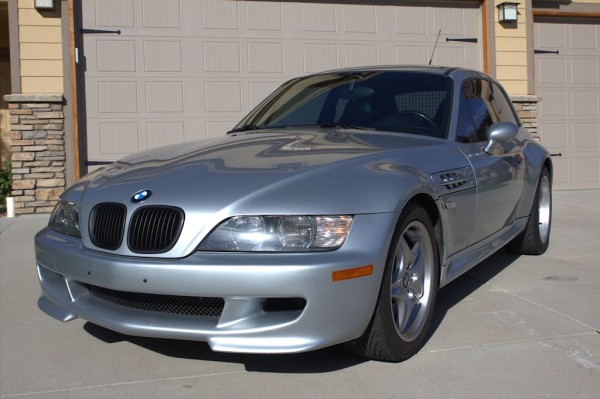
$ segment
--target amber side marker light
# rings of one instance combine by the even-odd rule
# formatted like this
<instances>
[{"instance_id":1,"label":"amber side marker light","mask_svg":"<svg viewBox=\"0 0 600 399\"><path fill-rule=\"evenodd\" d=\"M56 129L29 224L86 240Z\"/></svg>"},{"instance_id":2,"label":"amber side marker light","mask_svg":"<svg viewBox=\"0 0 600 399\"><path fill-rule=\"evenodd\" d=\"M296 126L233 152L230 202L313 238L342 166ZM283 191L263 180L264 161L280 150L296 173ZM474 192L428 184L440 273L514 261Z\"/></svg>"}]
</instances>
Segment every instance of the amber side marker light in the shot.
<instances>
[{"instance_id":1,"label":"amber side marker light","mask_svg":"<svg viewBox=\"0 0 600 399\"><path fill-rule=\"evenodd\" d=\"M357 278L368 276L372 274L374 269L372 265L363 266L355 268L336 271L332 272L332 279L334 282L339 281Z\"/></svg>"}]
</instances>

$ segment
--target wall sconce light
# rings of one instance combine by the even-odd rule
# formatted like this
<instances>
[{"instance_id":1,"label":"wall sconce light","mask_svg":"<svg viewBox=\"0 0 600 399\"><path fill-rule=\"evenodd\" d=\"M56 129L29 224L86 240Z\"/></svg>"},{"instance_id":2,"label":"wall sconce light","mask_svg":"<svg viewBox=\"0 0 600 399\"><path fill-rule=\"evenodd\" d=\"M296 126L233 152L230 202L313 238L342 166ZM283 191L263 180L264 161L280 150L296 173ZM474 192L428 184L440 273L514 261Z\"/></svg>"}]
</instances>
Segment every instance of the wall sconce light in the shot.
<instances>
[{"instance_id":1,"label":"wall sconce light","mask_svg":"<svg viewBox=\"0 0 600 399\"><path fill-rule=\"evenodd\" d=\"M497 5L498 11L498 16L499 22L518 22L518 14L517 7L519 3L505 2Z\"/></svg>"},{"instance_id":2,"label":"wall sconce light","mask_svg":"<svg viewBox=\"0 0 600 399\"><path fill-rule=\"evenodd\" d=\"M39 11L53 11L54 9L54 0L35 0L34 5L35 9Z\"/></svg>"}]
</instances>

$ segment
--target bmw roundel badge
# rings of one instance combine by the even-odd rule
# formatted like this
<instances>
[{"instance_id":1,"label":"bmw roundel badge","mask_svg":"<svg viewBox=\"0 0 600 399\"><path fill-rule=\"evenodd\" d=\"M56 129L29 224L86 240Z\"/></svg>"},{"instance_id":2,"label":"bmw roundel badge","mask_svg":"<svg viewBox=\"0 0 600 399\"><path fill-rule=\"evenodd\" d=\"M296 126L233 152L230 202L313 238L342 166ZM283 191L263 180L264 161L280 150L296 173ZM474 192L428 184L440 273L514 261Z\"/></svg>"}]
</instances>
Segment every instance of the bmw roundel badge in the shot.
<instances>
[{"instance_id":1,"label":"bmw roundel badge","mask_svg":"<svg viewBox=\"0 0 600 399\"><path fill-rule=\"evenodd\" d=\"M132 198L131 196L131 201L135 203L139 203L142 202L150 197L152 193L150 189L143 189L145 190L140 190L133 194Z\"/></svg>"}]
</instances>

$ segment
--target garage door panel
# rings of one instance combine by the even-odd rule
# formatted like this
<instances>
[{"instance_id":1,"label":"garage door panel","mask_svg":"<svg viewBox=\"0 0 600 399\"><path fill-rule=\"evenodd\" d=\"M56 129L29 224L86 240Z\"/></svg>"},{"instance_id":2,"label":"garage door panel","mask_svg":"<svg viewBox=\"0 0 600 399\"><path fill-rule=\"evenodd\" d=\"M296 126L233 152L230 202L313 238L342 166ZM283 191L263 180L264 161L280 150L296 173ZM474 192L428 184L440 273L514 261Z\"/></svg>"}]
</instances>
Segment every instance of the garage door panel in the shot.
<instances>
[{"instance_id":1,"label":"garage door panel","mask_svg":"<svg viewBox=\"0 0 600 399\"><path fill-rule=\"evenodd\" d=\"M557 158L553 160L553 183L554 187L568 186L571 180L570 177L570 160L566 158Z\"/></svg>"},{"instance_id":2,"label":"garage door panel","mask_svg":"<svg viewBox=\"0 0 600 399\"><path fill-rule=\"evenodd\" d=\"M248 30L255 30L278 31L282 31L282 7L281 3L275 2L264 2L252 1L245 3L246 11L246 25Z\"/></svg>"},{"instance_id":3,"label":"garage door panel","mask_svg":"<svg viewBox=\"0 0 600 399\"><path fill-rule=\"evenodd\" d=\"M535 24L535 34L534 39L536 42L536 49L564 49L565 45L566 31L567 27L565 25L539 24Z\"/></svg>"},{"instance_id":4,"label":"garage door panel","mask_svg":"<svg viewBox=\"0 0 600 399\"><path fill-rule=\"evenodd\" d=\"M599 123L573 123L571 133L571 146L574 150L577 149L581 149L585 150L592 149L600 150L599 141L600 143Z\"/></svg>"},{"instance_id":5,"label":"garage door panel","mask_svg":"<svg viewBox=\"0 0 600 399\"><path fill-rule=\"evenodd\" d=\"M241 101L241 82L220 81L205 82L205 110L207 113L214 112L241 112L242 108Z\"/></svg>"},{"instance_id":6,"label":"garage door panel","mask_svg":"<svg viewBox=\"0 0 600 399\"><path fill-rule=\"evenodd\" d=\"M302 4L301 9L301 14L302 30L308 32L336 32L336 13L334 4Z\"/></svg>"},{"instance_id":7,"label":"garage door panel","mask_svg":"<svg viewBox=\"0 0 600 399\"><path fill-rule=\"evenodd\" d=\"M161 0L142 0L143 28L178 28L181 26L180 15L181 12L179 0L171 0L167 1Z\"/></svg>"},{"instance_id":8,"label":"garage door panel","mask_svg":"<svg viewBox=\"0 0 600 399\"><path fill-rule=\"evenodd\" d=\"M145 81L145 112L150 114L155 113L184 113L183 81L171 81L167 82L161 81Z\"/></svg>"},{"instance_id":9,"label":"garage door panel","mask_svg":"<svg viewBox=\"0 0 600 399\"><path fill-rule=\"evenodd\" d=\"M572 159L573 171L573 179L575 183L585 183L592 184L597 183L600 179L600 159L596 157L587 157L583 158L578 158Z\"/></svg>"},{"instance_id":10,"label":"garage door panel","mask_svg":"<svg viewBox=\"0 0 600 399\"><path fill-rule=\"evenodd\" d=\"M143 58L144 72L158 72L162 73L169 72L183 72L182 68L183 64L182 59L182 44L180 41L150 40L143 40ZM103 56L98 52L98 60Z\"/></svg>"},{"instance_id":11,"label":"garage door panel","mask_svg":"<svg viewBox=\"0 0 600 399\"><path fill-rule=\"evenodd\" d=\"M303 43L302 46L304 72L309 73L338 68L339 67L338 62L337 48L338 48L337 44L329 43Z\"/></svg>"},{"instance_id":12,"label":"garage door panel","mask_svg":"<svg viewBox=\"0 0 600 399\"><path fill-rule=\"evenodd\" d=\"M248 51L247 53L248 59L247 63L249 72L254 73L284 73L283 58L283 43L257 42L250 42L247 47Z\"/></svg>"},{"instance_id":13,"label":"garage door panel","mask_svg":"<svg viewBox=\"0 0 600 399\"><path fill-rule=\"evenodd\" d=\"M95 161L114 161L115 154L120 157L133 153L160 146L200 140L209 137L215 137L217 129L221 129L221 133L232 128L238 121L221 117L216 120L212 118L187 118L183 119L169 118L154 119L142 118L135 122L124 120L114 120L108 123L104 120L92 119L88 120L88 129L90 133L88 139L88 156ZM212 131L212 136L207 134L207 130Z\"/></svg>"},{"instance_id":14,"label":"garage door panel","mask_svg":"<svg viewBox=\"0 0 600 399\"><path fill-rule=\"evenodd\" d=\"M99 27L134 27L134 4L133 0L95 0L94 3L95 13L90 16L96 20L85 22L93 22L94 26Z\"/></svg>"},{"instance_id":15,"label":"garage door panel","mask_svg":"<svg viewBox=\"0 0 600 399\"><path fill-rule=\"evenodd\" d=\"M135 81L101 81L97 83L97 89L96 94L98 101L98 113L137 113L138 109L138 104L137 85ZM89 94L93 96L94 92Z\"/></svg>"},{"instance_id":16,"label":"garage door panel","mask_svg":"<svg viewBox=\"0 0 600 399\"><path fill-rule=\"evenodd\" d=\"M564 21L554 19L535 21L534 40L536 49L559 50L559 54L536 54L536 88L542 99L539 108L538 127L542 143L553 153L561 154L561 158L554 158L555 180L555 188L600 188L600 41L600 27L599 23Z\"/></svg>"},{"instance_id":17,"label":"garage door panel","mask_svg":"<svg viewBox=\"0 0 600 399\"><path fill-rule=\"evenodd\" d=\"M206 42L203 44L204 64L204 72L230 72L237 73L241 71L240 52L240 43L236 42Z\"/></svg>"},{"instance_id":18,"label":"garage door panel","mask_svg":"<svg viewBox=\"0 0 600 399\"><path fill-rule=\"evenodd\" d=\"M588 50L596 50L597 48L596 25L580 24L572 24L567 27L570 29L570 49L575 50L581 49Z\"/></svg>"},{"instance_id":19,"label":"garage door panel","mask_svg":"<svg viewBox=\"0 0 600 399\"><path fill-rule=\"evenodd\" d=\"M99 142L100 154L120 154L125 155L130 153L137 152L145 148L140 146L140 141L141 137L138 131L138 123L130 122L101 122L99 125Z\"/></svg>"},{"instance_id":20,"label":"garage door panel","mask_svg":"<svg viewBox=\"0 0 600 399\"><path fill-rule=\"evenodd\" d=\"M376 7L365 5L343 5L343 18L344 30L345 32L364 33L376 33L377 27Z\"/></svg>"},{"instance_id":21,"label":"garage door panel","mask_svg":"<svg viewBox=\"0 0 600 399\"><path fill-rule=\"evenodd\" d=\"M136 72L136 54L135 41L131 40L124 40L120 41L114 40L96 40L96 47L97 61L96 63L97 71L102 72Z\"/></svg>"},{"instance_id":22,"label":"garage door panel","mask_svg":"<svg viewBox=\"0 0 600 399\"><path fill-rule=\"evenodd\" d=\"M369 45L354 44L344 45L344 66L347 67L361 66L372 65L378 64L378 48L377 44Z\"/></svg>"},{"instance_id":23,"label":"garage door panel","mask_svg":"<svg viewBox=\"0 0 600 399\"><path fill-rule=\"evenodd\" d=\"M546 123L540 127L540 134L544 139L543 141L546 148L550 150L558 149L568 147L568 134L569 126L564 123Z\"/></svg>"},{"instance_id":24,"label":"garage door panel","mask_svg":"<svg viewBox=\"0 0 600 399\"><path fill-rule=\"evenodd\" d=\"M222 137L225 132L233 128L237 123L240 119L229 119L231 120L206 121L206 138L213 138Z\"/></svg>"},{"instance_id":25,"label":"garage door panel","mask_svg":"<svg viewBox=\"0 0 600 399\"><path fill-rule=\"evenodd\" d=\"M554 58L541 58L537 60L537 75L536 73L537 82L545 85L552 84L567 84L567 73L566 75L567 68L566 59L559 57Z\"/></svg>"},{"instance_id":26,"label":"garage door panel","mask_svg":"<svg viewBox=\"0 0 600 399\"><path fill-rule=\"evenodd\" d=\"M585 91L575 90L569 93L571 99L572 115L577 116L598 117L598 92L594 91Z\"/></svg>"},{"instance_id":27,"label":"garage door panel","mask_svg":"<svg viewBox=\"0 0 600 399\"><path fill-rule=\"evenodd\" d=\"M222 29L237 30L239 27L239 23L238 6L237 2L214 0L205 0L200 2L202 11L201 13L202 17L202 27L205 29ZM197 15L199 14L195 13L193 14Z\"/></svg>"},{"instance_id":28,"label":"garage door panel","mask_svg":"<svg viewBox=\"0 0 600 399\"><path fill-rule=\"evenodd\" d=\"M150 149L166 145L185 143L184 122L149 122L146 124L147 138L147 148Z\"/></svg>"},{"instance_id":29,"label":"garage door panel","mask_svg":"<svg viewBox=\"0 0 600 399\"><path fill-rule=\"evenodd\" d=\"M401 34L426 35L430 30L427 21L427 8L411 7L399 7L395 9L395 33Z\"/></svg>"},{"instance_id":30,"label":"garage door panel","mask_svg":"<svg viewBox=\"0 0 600 399\"><path fill-rule=\"evenodd\" d=\"M566 116L567 114L567 93L563 91L540 90L539 94L543 99L539 106L539 115L543 117L549 117L547 118Z\"/></svg>"},{"instance_id":31,"label":"garage door panel","mask_svg":"<svg viewBox=\"0 0 600 399\"><path fill-rule=\"evenodd\" d=\"M464 48L440 47L435 50L434 59L436 65L444 65L458 67L465 67L470 64L468 54L468 49Z\"/></svg>"},{"instance_id":32,"label":"garage door panel","mask_svg":"<svg viewBox=\"0 0 600 399\"><path fill-rule=\"evenodd\" d=\"M446 42L444 38L479 38L481 34L480 2L456 2L454 6L439 7L439 3L416 2L376 4L365 1L332 2L322 1L297 2L206 0L84 0L75 4L82 7L82 28L118 30L122 33L82 34L81 67L84 74L86 127L88 161L116 160L125 152L143 150L161 145L220 136L230 129L251 109L282 83L297 75L344 67L394 63L425 64L429 62L438 33L442 29L433 63L451 66L466 66L481 69L481 43Z\"/></svg>"},{"instance_id":33,"label":"garage door panel","mask_svg":"<svg viewBox=\"0 0 600 399\"><path fill-rule=\"evenodd\" d=\"M473 27L477 27L477 24L469 23L477 14L474 10L438 7L433 9L432 8L433 18L433 32L437 33L440 29L444 35L468 36L477 37L477 31L472 29Z\"/></svg>"},{"instance_id":34,"label":"garage door panel","mask_svg":"<svg viewBox=\"0 0 600 399\"><path fill-rule=\"evenodd\" d=\"M402 46L398 45L396 48L396 62L399 64L420 65L428 63L428 48L425 46L409 46L411 45Z\"/></svg>"},{"instance_id":35,"label":"garage door panel","mask_svg":"<svg viewBox=\"0 0 600 399\"><path fill-rule=\"evenodd\" d=\"M571 60L571 69L572 83L579 84L598 84L598 60L594 58L584 58L582 59L575 59Z\"/></svg>"}]
</instances>

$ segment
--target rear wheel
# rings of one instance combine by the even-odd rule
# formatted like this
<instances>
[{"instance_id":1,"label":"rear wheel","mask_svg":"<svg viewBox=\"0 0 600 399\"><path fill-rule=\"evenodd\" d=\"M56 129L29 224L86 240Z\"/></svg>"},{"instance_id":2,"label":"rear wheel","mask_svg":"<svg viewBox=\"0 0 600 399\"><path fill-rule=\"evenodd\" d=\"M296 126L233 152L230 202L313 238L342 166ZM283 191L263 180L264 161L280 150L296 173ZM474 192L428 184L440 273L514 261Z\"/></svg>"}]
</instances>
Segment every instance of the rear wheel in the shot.
<instances>
[{"instance_id":1,"label":"rear wheel","mask_svg":"<svg viewBox=\"0 0 600 399\"><path fill-rule=\"evenodd\" d=\"M542 254L548 249L551 224L552 204L551 181L548 170L545 167L541 172L531 212L525 230L508 244L508 248L511 252L519 254L536 255Z\"/></svg>"},{"instance_id":2,"label":"rear wheel","mask_svg":"<svg viewBox=\"0 0 600 399\"><path fill-rule=\"evenodd\" d=\"M354 353L372 359L384 361L402 361L414 355L424 344L433 314L434 306L438 284L438 253L432 224L426 210L416 205L410 203L402 213L392 240L377 304L370 324L362 337L345 345Z\"/></svg>"}]
</instances>

